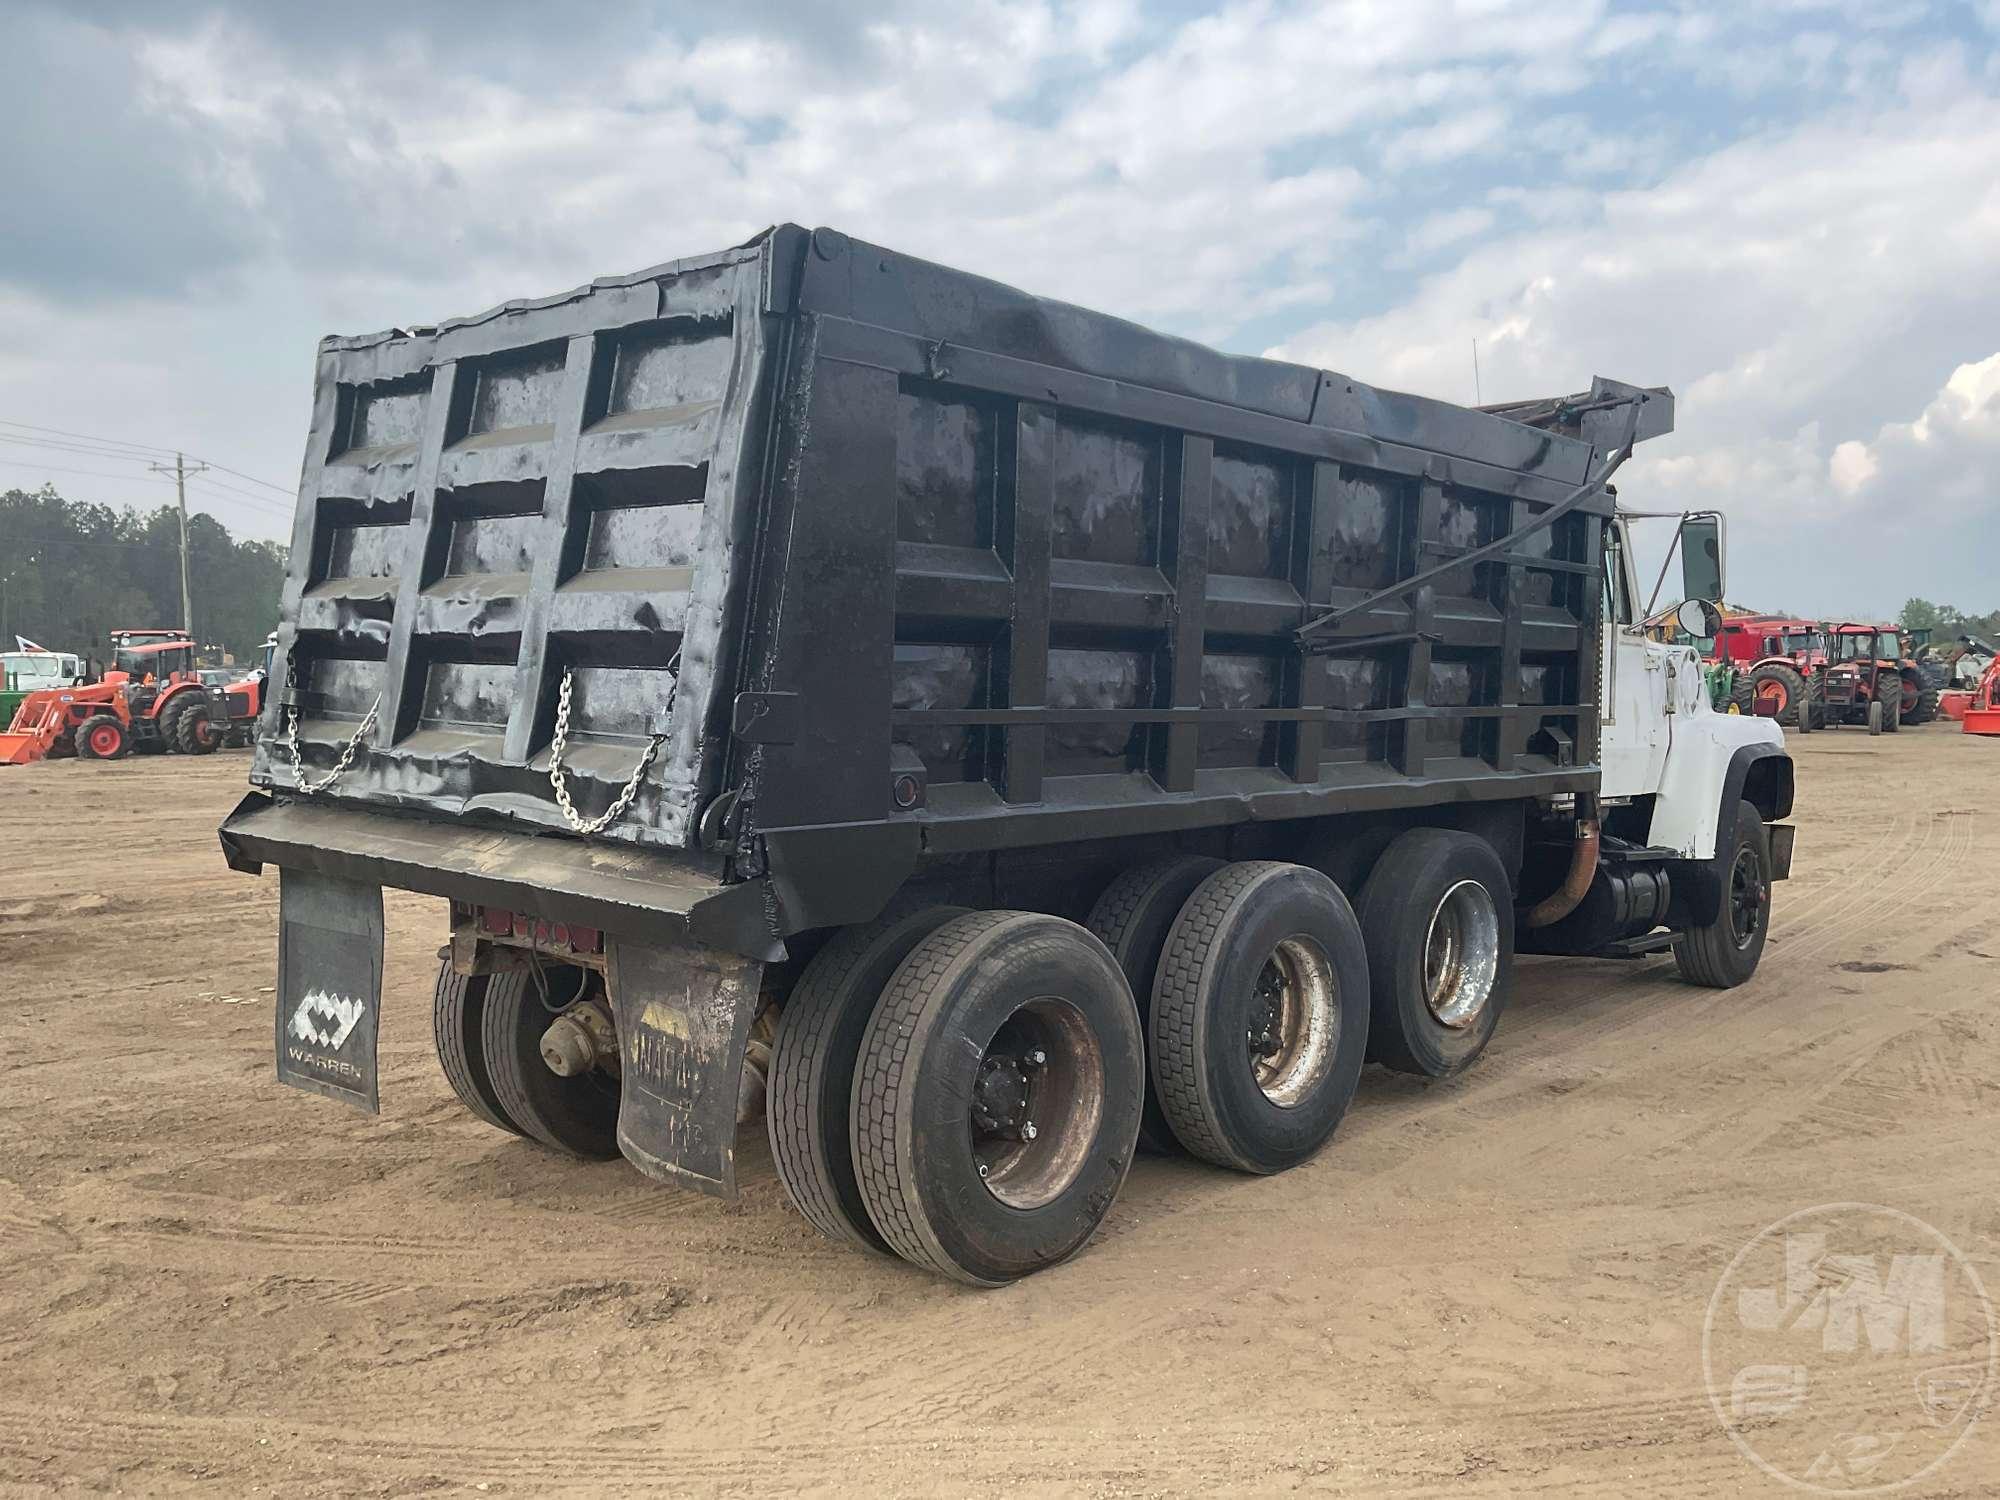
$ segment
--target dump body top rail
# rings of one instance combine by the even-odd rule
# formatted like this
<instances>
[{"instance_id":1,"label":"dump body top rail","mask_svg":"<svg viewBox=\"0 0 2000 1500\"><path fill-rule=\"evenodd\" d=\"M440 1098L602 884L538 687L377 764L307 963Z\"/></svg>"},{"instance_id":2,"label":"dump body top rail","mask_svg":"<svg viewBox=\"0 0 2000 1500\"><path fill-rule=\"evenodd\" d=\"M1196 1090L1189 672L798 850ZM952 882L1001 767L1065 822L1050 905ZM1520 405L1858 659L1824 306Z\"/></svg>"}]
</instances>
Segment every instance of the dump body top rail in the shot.
<instances>
[{"instance_id":1,"label":"dump body top rail","mask_svg":"<svg viewBox=\"0 0 2000 1500\"><path fill-rule=\"evenodd\" d=\"M281 795L293 789L285 716L297 711L307 774L324 775L378 698L377 724L327 798L343 804L535 830L563 829L546 777L561 681L573 678L569 774L586 815L607 807L654 735L663 746L629 813L599 837L664 852L708 849L726 881L768 878L775 931L866 917L923 856L1351 810L1593 788L1601 537L1613 501L1601 493L1512 549L1342 617L1307 656L1294 630L1519 529L1582 482L1615 439L1634 389L1600 381L1589 393L1494 414L1376 389L1338 374L1218 352L862 243L786 225L743 247L428 329L325 341L274 674L293 689L273 694L252 780ZM1638 435L1670 429L1672 398L1654 392Z\"/></svg>"}]
</instances>

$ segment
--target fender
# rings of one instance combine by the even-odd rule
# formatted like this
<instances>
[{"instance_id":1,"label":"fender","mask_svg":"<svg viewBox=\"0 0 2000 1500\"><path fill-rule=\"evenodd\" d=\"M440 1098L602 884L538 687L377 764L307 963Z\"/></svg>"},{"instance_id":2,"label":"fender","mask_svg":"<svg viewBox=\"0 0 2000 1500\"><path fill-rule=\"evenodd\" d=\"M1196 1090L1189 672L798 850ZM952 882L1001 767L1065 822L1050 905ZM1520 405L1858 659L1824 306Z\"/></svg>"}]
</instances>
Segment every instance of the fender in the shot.
<instances>
[{"instance_id":1,"label":"fender","mask_svg":"<svg viewBox=\"0 0 2000 1500\"><path fill-rule=\"evenodd\" d=\"M1655 799L1648 841L1654 847L1671 849L1680 860L1711 860L1725 838L1725 818L1747 791L1767 823L1786 816L1791 812L1793 792L1792 763L1784 745L1782 730L1772 720L1714 713L1704 703L1691 711L1685 708L1673 717L1673 738Z\"/></svg>"}]
</instances>

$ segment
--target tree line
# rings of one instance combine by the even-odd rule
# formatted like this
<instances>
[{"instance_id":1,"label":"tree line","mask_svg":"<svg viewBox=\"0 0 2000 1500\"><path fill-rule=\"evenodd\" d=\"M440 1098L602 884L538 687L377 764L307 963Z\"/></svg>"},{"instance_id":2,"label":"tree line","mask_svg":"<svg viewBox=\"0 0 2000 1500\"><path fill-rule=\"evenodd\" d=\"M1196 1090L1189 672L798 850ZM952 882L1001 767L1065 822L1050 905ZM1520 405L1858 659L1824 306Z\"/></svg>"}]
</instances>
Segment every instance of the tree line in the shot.
<instances>
[{"instance_id":1,"label":"tree line","mask_svg":"<svg viewBox=\"0 0 2000 1500\"><path fill-rule=\"evenodd\" d=\"M35 492L11 489L0 495L0 646L12 650L17 634L47 648L92 656L103 663L111 630L176 627L182 624L178 510L167 504L149 513L66 499L50 484ZM242 662L252 658L276 623L287 550L281 543L237 539L213 516L191 512L188 518L189 587L195 636L207 659L221 651Z\"/></svg>"},{"instance_id":2,"label":"tree line","mask_svg":"<svg viewBox=\"0 0 2000 1500\"><path fill-rule=\"evenodd\" d=\"M1933 644L1941 649L1949 648L1961 634L1970 633L1989 641L2000 639L2000 609L1981 615L1967 614L1948 604L1939 604L1920 598L1910 598L1903 607L1899 622L1907 630L1930 629L1933 633Z\"/></svg>"}]
</instances>

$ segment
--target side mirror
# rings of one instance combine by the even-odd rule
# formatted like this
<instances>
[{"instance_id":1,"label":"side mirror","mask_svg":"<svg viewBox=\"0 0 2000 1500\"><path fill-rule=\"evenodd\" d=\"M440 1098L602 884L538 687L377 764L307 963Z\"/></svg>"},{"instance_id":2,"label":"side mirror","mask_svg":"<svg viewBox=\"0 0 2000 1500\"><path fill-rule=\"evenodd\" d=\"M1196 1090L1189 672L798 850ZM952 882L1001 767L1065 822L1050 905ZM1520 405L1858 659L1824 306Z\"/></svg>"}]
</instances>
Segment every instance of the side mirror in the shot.
<instances>
[{"instance_id":1,"label":"side mirror","mask_svg":"<svg viewBox=\"0 0 2000 1500\"><path fill-rule=\"evenodd\" d=\"M1719 609L1705 598L1691 596L1677 608L1675 618L1678 628L1688 636L1696 640L1710 639L1718 635L1722 629L1723 618Z\"/></svg>"},{"instance_id":2,"label":"side mirror","mask_svg":"<svg viewBox=\"0 0 2000 1500\"><path fill-rule=\"evenodd\" d=\"M1716 513L1702 513L1687 517L1680 525L1679 540L1683 573L1683 598L1718 604L1725 598L1725 574L1722 517Z\"/></svg>"}]
</instances>

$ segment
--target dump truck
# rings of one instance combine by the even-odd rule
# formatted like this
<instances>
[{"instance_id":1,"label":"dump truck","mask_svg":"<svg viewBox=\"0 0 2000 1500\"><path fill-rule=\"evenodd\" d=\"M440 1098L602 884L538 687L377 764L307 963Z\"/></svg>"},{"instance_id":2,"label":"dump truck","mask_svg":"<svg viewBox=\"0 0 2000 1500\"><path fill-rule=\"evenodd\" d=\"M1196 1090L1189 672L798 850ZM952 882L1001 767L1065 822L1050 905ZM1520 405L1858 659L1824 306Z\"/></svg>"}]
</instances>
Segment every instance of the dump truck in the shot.
<instances>
[{"instance_id":1,"label":"dump truck","mask_svg":"<svg viewBox=\"0 0 2000 1500\"><path fill-rule=\"evenodd\" d=\"M1281 361L1233 356L821 229L782 226L735 248L435 325L323 341L271 680L245 797L219 830L231 866L281 872L275 1053L282 1082L376 1111L385 886L446 898L432 1017L442 1073L473 1116L535 1144L718 1196L735 1193L737 1135L760 1104L778 1175L803 1218L829 1237L975 1285L1000 1285L1073 1256L1104 1220L1140 1148L1272 1175L1319 1152L1347 1110L1365 1061L1433 1078L1470 1067L1497 1033L1521 951L1628 960L1669 952L1692 983L1728 987L1753 976L1792 851L1792 767L1775 724L1711 711L1694 654L1641 633L1631 537L1609 482L1635 445L1672 429L1672 394L1600 378L1582 392L1477 411ZM1712 637L1723 580L1719 519L1681 520L1687 634Z\"/></svg>"}]
</instances>

